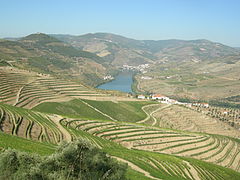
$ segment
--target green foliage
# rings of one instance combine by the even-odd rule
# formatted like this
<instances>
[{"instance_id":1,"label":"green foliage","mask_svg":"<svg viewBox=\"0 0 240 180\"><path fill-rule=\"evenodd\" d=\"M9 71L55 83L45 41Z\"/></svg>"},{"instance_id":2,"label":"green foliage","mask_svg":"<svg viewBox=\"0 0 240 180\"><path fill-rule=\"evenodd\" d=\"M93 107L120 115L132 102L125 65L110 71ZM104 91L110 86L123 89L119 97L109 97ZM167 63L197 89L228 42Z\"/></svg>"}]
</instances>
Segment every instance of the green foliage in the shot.
<instances>
[{"instance_id":1,"label":"green foliage","mask_svg":"<svg viewBox=\"0 0 240 180\"><path fill-rule=\"evenodd\" d=\"M240 95L236 95L238 96L231 96L227 98L225 98L226 100L234 102L240 102Z\"/></svg>"},{"instance_id":2,"label":"green foliage","mask_svg":"<svg viewBox=\"0 0 240 180\"><path fill-rule=\"evenodd\" d=\"M8 66L11 65L7 62L3 60L0 60L0 66Z\"/></svg>"},{"instance_id":3,"label":"green foliage","mask_svg":"<svg viewBox=\"0 0 240 180\"><path fill-rule=\"evenodd\" d=\"M208 103L212 106L217 106L227 108L238 108L239 109L240 108L240 104L236 104L220 101L211 101Z\"/></svg>"},{"instance_id":4,"label":"green foliage","mask_svg":"<svg viewBox=\"0 0 240 180\"><path fill-rule=\"evenodd\" d=\"M34 57L29 59L28 63L30 67L34 67L39 69L41 70L45 70L43 71L48 72L52 71L47 67L50 66L54 66L60 69L68 69L73 66L68 62L63 61L63 60L52 58L50 58L46 56L43 56L39 57Z\"/></svg>"},{"instance_id":5,"label":"green foliage","mask_svg":"<svg viewBox=\"0 0 240 180\"><path fill-rule=\"evenodd\" d=\"M110 158L106 154L95 147L87 141L79 140L78 141L71 143L64 144L58 148L57 152L49 156L41 157L37 155L24 153L13 150L6 150L0 154L0 179L37 179L42 180L67 179L76 180L74 179L85 180L95 180L99 179L114 180L122 180L126 179L125 175L127 166L119 163L115 160Z\"/></svg>"},{"instance_id":6,"label":"green foliage","mask_svg":"<svg viewBox=\"0 0 240 180\"><path fill-rule=\"evenodd\" d=\"M57 39L42 33L38 33L36 34L32 34L27 36L21 39L24 40L28 40L29 42L29 40L37 44L42 46L47 44L50 43L57 42L55 43L62 42Z\"/></svg>"}]
</instances>

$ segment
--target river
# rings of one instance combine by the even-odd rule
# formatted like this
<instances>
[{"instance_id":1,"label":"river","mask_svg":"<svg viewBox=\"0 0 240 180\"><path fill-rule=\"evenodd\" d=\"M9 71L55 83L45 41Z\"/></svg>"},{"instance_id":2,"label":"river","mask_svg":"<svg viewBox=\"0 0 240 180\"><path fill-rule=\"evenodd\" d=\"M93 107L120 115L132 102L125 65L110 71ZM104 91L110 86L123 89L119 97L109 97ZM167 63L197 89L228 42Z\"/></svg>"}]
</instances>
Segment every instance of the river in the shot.
<instances>
[{"instance_id":1,"label":"river","mask_svg":"<svg viewBox=\"0 0 240 180\"><path fill-rule=\"evenodd\" d=\"M114 80L107 82L97 87L97 88L107 90L116 90L128 93L131 92L132 92L133 75L135 73L131 72L124 71L124 72L119 73L115 78Z\"/></svg>"}]
</instances>

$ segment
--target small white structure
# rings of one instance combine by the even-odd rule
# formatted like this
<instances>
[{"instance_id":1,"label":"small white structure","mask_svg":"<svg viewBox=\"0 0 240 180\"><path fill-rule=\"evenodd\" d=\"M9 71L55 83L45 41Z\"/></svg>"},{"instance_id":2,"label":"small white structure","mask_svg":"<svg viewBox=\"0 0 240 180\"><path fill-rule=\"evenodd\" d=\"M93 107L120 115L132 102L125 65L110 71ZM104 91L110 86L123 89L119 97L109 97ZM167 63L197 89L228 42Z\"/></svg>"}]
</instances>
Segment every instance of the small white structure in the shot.
<instances>
[{"instance_id":1,"label":"small white structure","mask_svg":"<svg viewBox=\"0 0 240 180\"><path fill-rule=\"evenodd\" d=\"M153 101L154 100L159 100L168 101L171 99L167 97L160 94L155 94L153 95L152 96Z\"/></svg>"},{"instance_id":2,"label":"small white structure","mask_svg":"<svg viewBox=\"0 0 240 180\"><path fill-rule=\"evenodd\" d=\"M143 95L138 95L137 98L140 99L145 99L145 96Z\"/></svg>"},{"instance_id":3,"label":"small white structure","mask_svg":"<svg viewBox=\"0 0 240 180\"><path fill-rule=\"evenodd\" d=\"M151 80L152 78L153 77L145 76L141 76L141 79L146 80Z\"/></svg>"},{"instance_id":4,"label":"small white structure","mask_svg":"<svg viewBox=\"0 0 240 180\"><path fill-rule=\"evenodd\" d=\"M209 104L207 103L194 103L191 105L195 106L207 108L209 107Z\"/></svg>"},{"instance_id":5,"label":"small white structure","mask_svg":"<svg viewBox=\"0 0 240 180\"><path fill-rule=\"evenodd\" d=\"M103 79L106 80L110 80L115 79L110 75L106 75L108 76L104 76Z\"/></svg>"},{"instance_id":6,"label":"small white structure","mask_svg":"<svg viewBox=\"0 0 240 180\"><path fill-rule=\"evenodd\" d=\"M207 108L209 107L209 104L207 103L202 103L202 107Z\"/></svg>"}]
</instances>

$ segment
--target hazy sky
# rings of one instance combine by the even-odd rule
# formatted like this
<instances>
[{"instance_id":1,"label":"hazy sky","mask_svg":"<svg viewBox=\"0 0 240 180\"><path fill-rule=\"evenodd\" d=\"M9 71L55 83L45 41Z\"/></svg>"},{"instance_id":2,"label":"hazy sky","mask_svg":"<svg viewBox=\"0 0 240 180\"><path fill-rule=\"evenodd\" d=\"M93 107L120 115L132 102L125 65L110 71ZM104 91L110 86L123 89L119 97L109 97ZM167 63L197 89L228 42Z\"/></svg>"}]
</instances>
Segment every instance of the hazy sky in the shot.
<instances>
[{"instance_id":1,"label":"hazy sky","mask_svg":"<svg viewBox=\"0 0 240 180\"><path fill-rule=\"evenodd\" d=\"M91 32L110 32L137 39L152 39L156 40L165 39L207 39L223 43L232 46L240 46L240 0L0 0L0 37L17 37L26 35L37 32L49 33L70 34L80 35Z\"/></svg>"}]
</instances>

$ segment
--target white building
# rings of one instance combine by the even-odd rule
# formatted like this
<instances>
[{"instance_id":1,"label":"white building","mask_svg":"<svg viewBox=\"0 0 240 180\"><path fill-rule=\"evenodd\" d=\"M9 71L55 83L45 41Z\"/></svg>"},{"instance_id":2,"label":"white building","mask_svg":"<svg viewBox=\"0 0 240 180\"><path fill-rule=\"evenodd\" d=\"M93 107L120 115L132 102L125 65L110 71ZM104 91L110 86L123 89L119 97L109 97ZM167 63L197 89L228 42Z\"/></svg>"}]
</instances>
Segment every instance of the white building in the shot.
<instances>
[{"instance_id":1,"label":"white building","mask_svg":"<svg viewBox=\"0 0 240 180\"><path fill-rule=\"evenodd\" d=\"M145 76L141 76L141 79L146 80L151 80L152 78L153 77Z\"/></svg>"},{"instance_id":2,"label":"white building","mask_svg":"<svg viewBox=\"0 0 240 180\"><path fill-rule=\"evenodd\" d=\"M155 94L153 95L152 96L153 101L154 100L159 100L168 101L171 99L163 95L159 94Z\"/></svg>"},{"instance_id":3,"label":"white building","mask_svg":"<svg viewBox=\"0 0 240 180\"><path fill-rule=\"evenodd\" d=\"M137 98L140 99L145 99L145 96L143 95L138 95Z\"/></svg>"}]
</instances>

